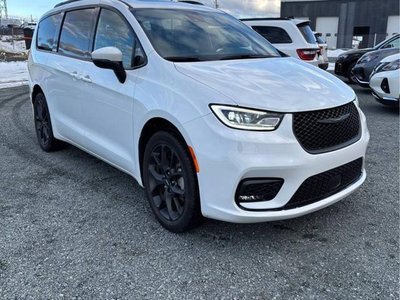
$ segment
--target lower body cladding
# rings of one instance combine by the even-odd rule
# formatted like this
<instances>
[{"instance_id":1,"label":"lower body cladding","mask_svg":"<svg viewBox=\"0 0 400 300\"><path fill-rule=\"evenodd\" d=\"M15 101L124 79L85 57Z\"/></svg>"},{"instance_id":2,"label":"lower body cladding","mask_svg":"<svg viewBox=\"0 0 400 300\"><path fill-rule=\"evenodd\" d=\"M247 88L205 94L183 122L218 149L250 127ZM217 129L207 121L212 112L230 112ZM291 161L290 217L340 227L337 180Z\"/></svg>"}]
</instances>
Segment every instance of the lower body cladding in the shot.
<instances>
[{"instance_id":1,"label":"lower body cladding","mask_svg":"<svg viewBox=\"0 0 400 300\"><path fill-rule=\"evenodd\" d=\"M399 88L400 84L399 82L400 78L400 72L397 70L394 71L382 72L374 74L371 78L370 82L370 86L373 95L377 100L379 102L386 105L391 105L395 106L399 105L400 92Z\"/></svg>"},{"instance_id":2,"label":"lower body cladding","mask_svg":"<svg viewBox=\"0 0 400 300\"><path fill-rule=\"evenodd\" d=\"M200 168L198 175L202 212L205 217L235 223L254 223L295 218L325 208L349 195L362 185L366 178L364 160L369 138L365 117L358 108L360 115L360 131L357 141L343 148L329 152L317 154L307 153L299 143L293 131L293 114L286 114L278 129L270 132L243 131L229 128L224 125L212 114L188 123L184 126L190 137Z\"/></svg>"}]
</instances>

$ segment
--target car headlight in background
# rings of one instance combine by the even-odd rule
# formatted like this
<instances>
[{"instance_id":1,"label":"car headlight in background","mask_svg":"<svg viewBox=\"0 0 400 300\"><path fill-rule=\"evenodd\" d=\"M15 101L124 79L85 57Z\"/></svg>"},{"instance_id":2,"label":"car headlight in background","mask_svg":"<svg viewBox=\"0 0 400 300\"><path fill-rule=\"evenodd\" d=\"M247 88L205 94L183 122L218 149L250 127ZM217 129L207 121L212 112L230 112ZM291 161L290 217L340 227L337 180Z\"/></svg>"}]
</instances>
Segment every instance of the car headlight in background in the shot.
<instances>
[{"instance_id":1,"label":"car headlight in background","mask_svg":"<svg viewBox=\"0 0 400 300\"><path fill-rule=\"evenodd\" d=\"M213 104L209 106L219 120L227 126L232 128L244 130L263 131L272 131L278 128L282 120L284 115L279 113L270 112L238 107L234 106L216 105Z\"/></svg>"},{"instance_id":2,"label":"car headlight in background","mask_svg":"<svg viewBox=\"0 0 400 300\"><path fill-rule=\"evenodd\" d=\"M383 71L392 71L396 70L400 68L400 59L399 59L397 60L396 60L385 65L380 69Z\"/></svg>"},{"instance_id":3,"label":"car headlight in background","mask_svg":"<svg viewBox=\"0 0 400 300\"><path fill-rule=\"evenodd\" d=\"M362 56L358 62L359 63L366 63L371 61L374 60L379 57L379 54L373 53L369 53L371 54L366 54Z\"/></svg>"}]
</instances>

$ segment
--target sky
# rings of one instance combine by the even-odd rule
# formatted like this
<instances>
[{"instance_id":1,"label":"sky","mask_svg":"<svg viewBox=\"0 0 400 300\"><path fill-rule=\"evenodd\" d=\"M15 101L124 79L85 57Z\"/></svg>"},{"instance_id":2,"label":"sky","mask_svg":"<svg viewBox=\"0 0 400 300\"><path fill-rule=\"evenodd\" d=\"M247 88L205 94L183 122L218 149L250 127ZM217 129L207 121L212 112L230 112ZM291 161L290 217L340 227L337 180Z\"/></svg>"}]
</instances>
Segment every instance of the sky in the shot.
<instances>
[{"instance_id":1,"label":"sky","mask_svg":"<svg viewBox=\"0 0 400 300\"><path fill-rule=\"evenodd\" d=\"M255 16L276 17L280 15L280 0L218 0L220 8L238 17L251 17ZM17 16L26 18L32 16L36 19L38 18L47 11L54 7L54 5L62 1L63 0L7 0L8 10L9 16ZM198 0L208 5L213 5L214 0Z\"/></svg>"}]
</instances>

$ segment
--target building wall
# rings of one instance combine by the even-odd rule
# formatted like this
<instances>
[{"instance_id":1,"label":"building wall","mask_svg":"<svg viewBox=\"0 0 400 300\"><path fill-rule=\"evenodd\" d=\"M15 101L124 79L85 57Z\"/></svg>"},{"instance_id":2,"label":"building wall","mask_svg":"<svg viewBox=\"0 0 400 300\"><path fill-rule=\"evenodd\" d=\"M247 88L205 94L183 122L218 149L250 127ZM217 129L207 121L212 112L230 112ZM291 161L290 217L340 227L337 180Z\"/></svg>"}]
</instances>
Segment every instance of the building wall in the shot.
<instances>
[{"instance_id":1,"label":"building wall","mask_svg":"<svg viewBox=\"0 0 400 300\"><path fill-rule=\"evenodd\" d=\"M372 47L374 43L378 43L387 38L387 28L389 16L399 15L399 0L341 0L319 1L283 1L281 5L281 17L287 17L291 16L310 19L313 28L316 28L316 21L318 17L339 17L339 23L337 45L338 48L351 48L354 31L354 27L369 27L369 35L367 38L368 42L364 46Z\"/></svg>"}]
</instances>

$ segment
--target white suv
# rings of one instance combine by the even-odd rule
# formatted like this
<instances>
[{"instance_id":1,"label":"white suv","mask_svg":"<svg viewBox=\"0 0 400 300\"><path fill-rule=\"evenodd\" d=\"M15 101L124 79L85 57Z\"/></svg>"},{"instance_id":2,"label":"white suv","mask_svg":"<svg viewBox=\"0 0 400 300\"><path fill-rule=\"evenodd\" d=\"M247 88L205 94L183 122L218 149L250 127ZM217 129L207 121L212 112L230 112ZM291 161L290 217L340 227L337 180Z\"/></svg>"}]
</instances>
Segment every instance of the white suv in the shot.
<instances>
[{"instance_id":1,"label":"white suv","mask_svg":"<svg viewBox=\"0 0 400 300\"><path fill-rule=\"evenodd\" d=\"M289 56L294 57L319 67L320 62L318 59L320 53L320 49L314 34L310 27L310 22L306 20L287 18L251 18L249 19L241 19L244 23L252 28L265 38L279 50Z\"/></svg>"},{"instance_id":2,"label":"white suv","mask_svg":"<svg viewBox=\"0 0 400 300\"><path fill-rule=\"evenodd\" d=\"M260 222L297 217L333 204L356 190L365 180L364 158L369 137L365 119L352 89L333 76L293 58L282 57L265 39L236 19L223 12L202 6L172 2L100 0L81 0L60 5L42 17L34 36L35 44L29 56L30 87L38 142L44 151L52 151L59 148L63 141L74 145L131 175L144 187L152 210L161 224L172 232L182 232L199 224L203 216L230 222Z\"/></svg>"}]
</instances>

